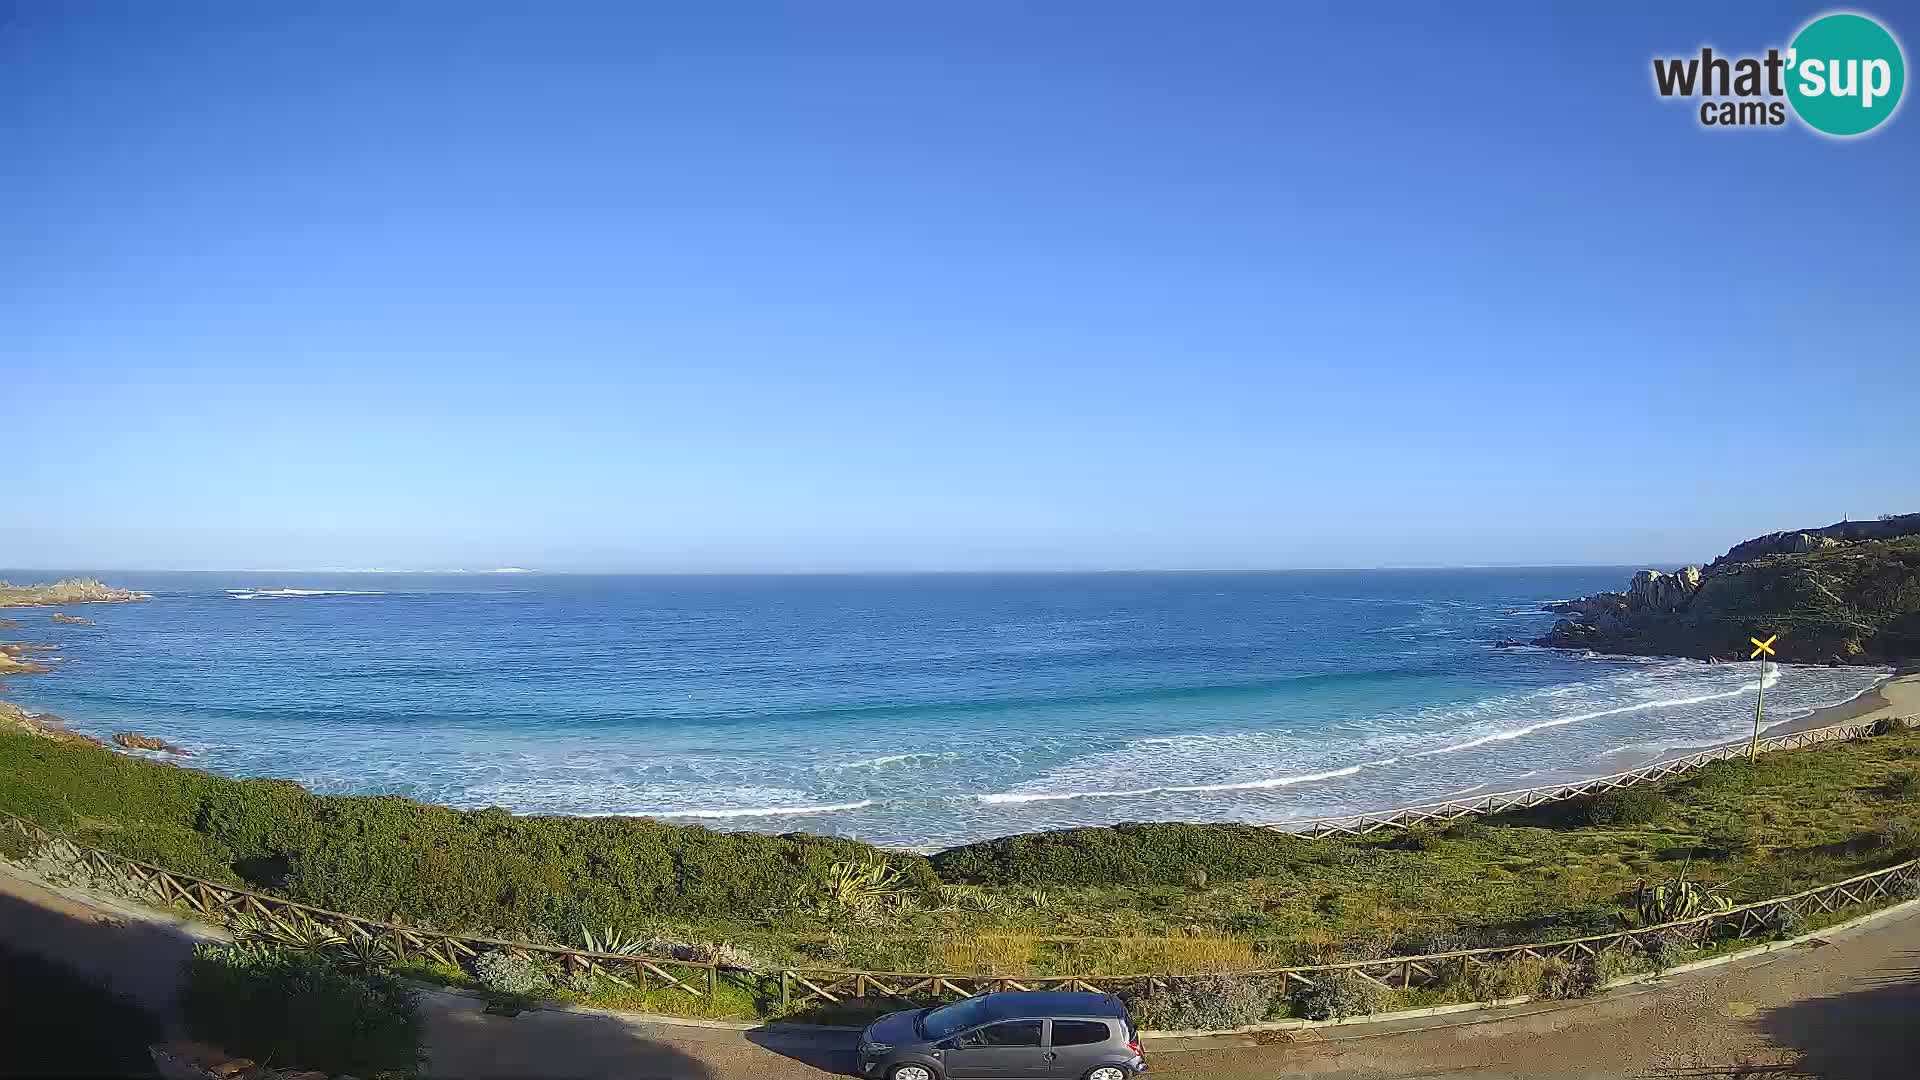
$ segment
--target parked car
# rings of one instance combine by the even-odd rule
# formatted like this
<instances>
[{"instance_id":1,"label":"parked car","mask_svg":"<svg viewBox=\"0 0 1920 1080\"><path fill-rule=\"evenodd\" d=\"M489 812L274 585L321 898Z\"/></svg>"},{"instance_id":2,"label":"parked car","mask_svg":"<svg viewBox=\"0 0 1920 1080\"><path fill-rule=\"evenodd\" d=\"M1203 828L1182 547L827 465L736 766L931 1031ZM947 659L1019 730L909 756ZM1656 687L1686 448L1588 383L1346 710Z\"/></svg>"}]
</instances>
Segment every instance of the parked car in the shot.
<instances>
[{"instance_id":1,"label":"parked car","mask_svg":"<svg viewBox=\"0 0 1920 1080\"><path fill-rule=\"evenodd\" d=\"M890 1013L863 1030L858 1048L860 1075L878 1080L969 1080L988 1077L1009 1080L1126 1080L1144 1073L1148 1067L1135 1028L1122 1003L1112 995L1084 992L1002 992L973 997L939 1007Z\"/></svg>"}]
</instances>

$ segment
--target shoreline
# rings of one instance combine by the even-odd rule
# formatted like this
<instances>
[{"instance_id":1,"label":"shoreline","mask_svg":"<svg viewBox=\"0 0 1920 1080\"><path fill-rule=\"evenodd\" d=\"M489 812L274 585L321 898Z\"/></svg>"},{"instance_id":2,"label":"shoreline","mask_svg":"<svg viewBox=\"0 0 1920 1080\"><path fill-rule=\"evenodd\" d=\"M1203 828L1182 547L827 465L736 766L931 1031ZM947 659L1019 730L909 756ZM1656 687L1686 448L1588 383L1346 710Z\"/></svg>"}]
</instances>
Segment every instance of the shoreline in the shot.
<instances>
[{"instance_id":1,"label":"shoreline","mask_svg":"<svg viewBox=\"0 0 1920 1080\"><path fill-rule=\"evenodd\" d=\"M1804 716L1764 725L1758 734L1763 738L1780 736L1843 724L1869 721L1896 716L1920 715L1920 664L1903 663L1884 679L1847 700L1818 708ZM1715 748L1749 742L1747 737L1728 740L1706 741L1669 747L1662 750L1621 755L1607 762L1605 768L1571 767L1563 771L1542 774L1540 779L1547 781L1534 787L1552 787L1559 783L1584 781L1635 770L1666 759Z\"/></svg>"},{"instance_id":2,"label":"shoreline","mask_svg":"<svg viewBox=\"0 0 1920 1080\"><path fill-rule=\"evenodd\" d=\"M1820 708L1806 716L1762 727L1761 736L1783 735L1846 723L1871 721L1888 717L1920 714L1920 665L1906 664L1900 666L1886 679L1846 702Z\"/></svg>"}]
</instances>

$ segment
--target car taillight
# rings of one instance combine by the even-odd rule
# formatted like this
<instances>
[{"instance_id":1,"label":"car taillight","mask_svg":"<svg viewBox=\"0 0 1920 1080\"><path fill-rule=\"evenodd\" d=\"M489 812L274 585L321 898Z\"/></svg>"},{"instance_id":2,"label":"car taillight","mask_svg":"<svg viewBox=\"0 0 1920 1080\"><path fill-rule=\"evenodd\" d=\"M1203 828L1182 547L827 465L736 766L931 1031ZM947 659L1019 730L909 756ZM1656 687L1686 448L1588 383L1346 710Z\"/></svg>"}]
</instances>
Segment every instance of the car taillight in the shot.
<instances>
[{"instance_id":1,"label":"car taillight","mask_svg":"<svg viewBox=\"0 0 1920 1080\"><path fill-rule=\"evenodd\" d=\"M1128 1043L1130 1051L1137 1057L1144 1059L1144 1051L1137 1038Z\"/></svg>"}]
</instances>

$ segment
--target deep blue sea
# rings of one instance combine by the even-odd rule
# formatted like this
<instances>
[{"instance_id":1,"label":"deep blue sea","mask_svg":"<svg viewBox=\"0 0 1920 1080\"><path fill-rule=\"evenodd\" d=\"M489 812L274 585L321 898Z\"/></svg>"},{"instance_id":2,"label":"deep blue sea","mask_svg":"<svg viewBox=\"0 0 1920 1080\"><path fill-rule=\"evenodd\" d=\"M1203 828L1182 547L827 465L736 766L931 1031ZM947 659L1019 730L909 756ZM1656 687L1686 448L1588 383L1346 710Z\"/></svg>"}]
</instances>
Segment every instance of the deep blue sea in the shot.
<instances>
[{"instance_id":1,"label":"deep blue sea","mask_svg":"<svg viewBox=\"0 0 1920 1080\"><path fill-rule=\"evenodd\" d=\"M5 696L99 736L131 728L190 747L195 765L233 775L289 777L322 792L385 792L464 807L498 805L522 812L653 815L722 828L847 834L891 845L943 845L1020 831L1131 820L1270 821L1380 807L1624 768L1651 755L1738 738L1752 724L1756 667L1494 647L1551 625L1541 602L1622 586L1633 568L1331 572L717 577L96 573L155 595L151 603L76 606L96 627L51 624L44 609L12 612L24 625L7 638L57 642L62 662L53 674L12 679ZM1769 675L1768 722L1784 721L1861 693L1886 672L1785 665ZM47 580L49 573L12 571L12 580Z\"/></svg>"}]
</instances>

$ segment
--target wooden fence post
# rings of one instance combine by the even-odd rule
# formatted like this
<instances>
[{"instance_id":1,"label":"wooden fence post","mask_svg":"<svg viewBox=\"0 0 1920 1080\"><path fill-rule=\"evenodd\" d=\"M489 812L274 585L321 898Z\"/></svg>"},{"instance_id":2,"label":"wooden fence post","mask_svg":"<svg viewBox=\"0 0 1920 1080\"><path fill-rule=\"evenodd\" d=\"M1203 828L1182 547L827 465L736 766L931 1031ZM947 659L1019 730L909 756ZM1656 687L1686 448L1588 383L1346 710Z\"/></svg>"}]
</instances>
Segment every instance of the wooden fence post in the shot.
<instances>
[{"instance_id":1,"label":"wooden fence post","mask_svg":"<svg viewBox=\"0 0 1920 1080\"><path fill-rule=\"evenodd\" d=\"M792 974L790 970L783 968L781 972L781 984L780 997L781 1011L783 1015L789 1011L791 1000L791 980Z\"/></svg>"}]
</instances>

